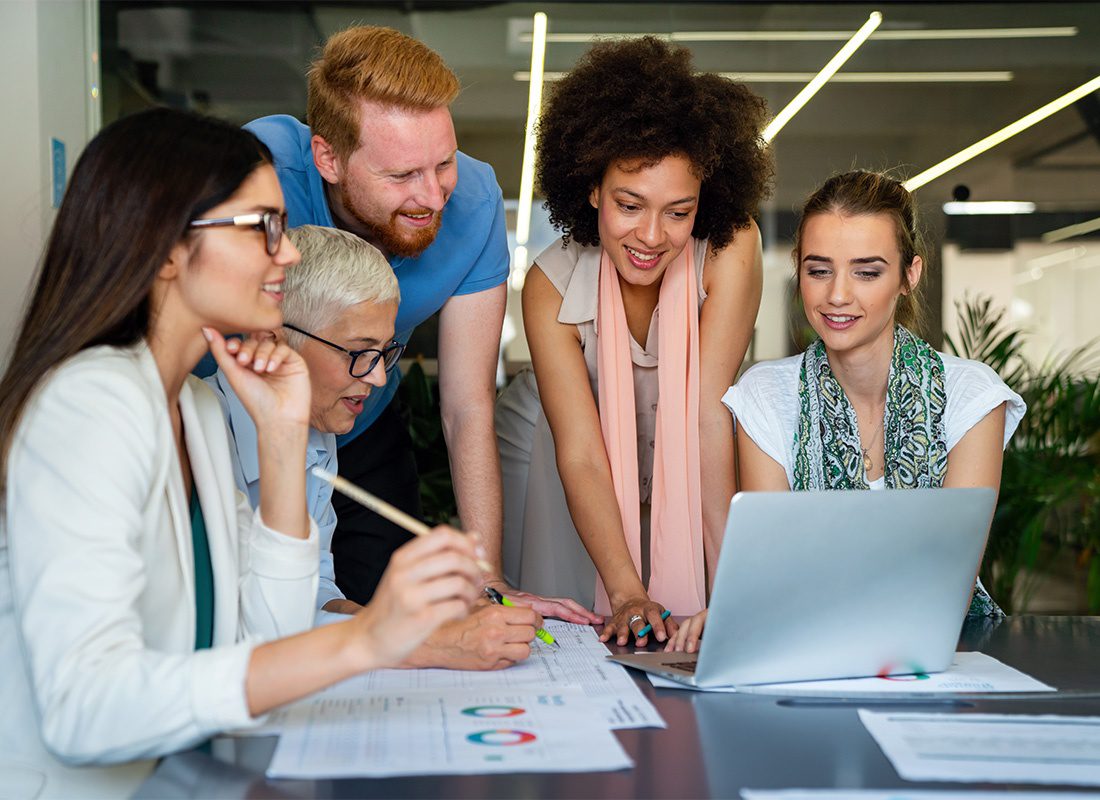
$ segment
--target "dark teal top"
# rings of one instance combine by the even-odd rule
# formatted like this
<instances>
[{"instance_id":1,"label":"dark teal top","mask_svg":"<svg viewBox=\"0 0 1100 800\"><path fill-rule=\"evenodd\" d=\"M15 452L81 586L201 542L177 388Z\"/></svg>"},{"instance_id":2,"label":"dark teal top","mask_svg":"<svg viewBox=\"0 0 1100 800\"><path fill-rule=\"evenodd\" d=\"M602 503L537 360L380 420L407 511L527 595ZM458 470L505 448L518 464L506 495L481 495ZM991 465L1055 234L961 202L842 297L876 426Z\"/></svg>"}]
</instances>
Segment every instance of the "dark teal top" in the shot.
<instances>
[{"instance_id":1,"label":"dark teal top","mask_svg":"<svg viewBox=\"0 0 1100 800\"><path fill-rule=\"evenodd\" d=\"M190 503L192 537L194 560L196 619L196 629L195 650L206 649L212 647L214 611L214 583L209 544L202 509L195 486L193 484Z\"/></svg>"}]
</instances>

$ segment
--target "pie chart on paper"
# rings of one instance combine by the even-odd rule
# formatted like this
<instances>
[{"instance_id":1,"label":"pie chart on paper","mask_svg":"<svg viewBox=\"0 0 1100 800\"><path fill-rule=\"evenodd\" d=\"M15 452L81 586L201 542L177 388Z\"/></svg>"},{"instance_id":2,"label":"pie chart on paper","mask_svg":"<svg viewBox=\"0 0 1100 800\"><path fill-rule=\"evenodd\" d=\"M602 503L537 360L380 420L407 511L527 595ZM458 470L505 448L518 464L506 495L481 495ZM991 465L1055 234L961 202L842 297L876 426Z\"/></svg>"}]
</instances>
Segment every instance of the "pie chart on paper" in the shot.
<instances>
[{"instance_id":1,"label":"pie chart on paper","mask_svg":"<svg viewBox=\"0 0 1100 800\"><path fill-rule=\"evenodd\" d=\"M537 737L532 733L527 731L511 729L498 729L475 732L467 735L467 740L475 744L490 746L509 746L524 745L536 741Z\"/></svg>"},{"instance_id":2,"label":"pie chart on paper","mask_svg":"<svg viewBox=\"0 0 1100 800\"><path fill-rule=\"evenodd\" d=\"M485 705L483 706L475 706L462 709L461 713L468 716L483 718L501 718L514 717L526 713L526 709L504 705Z\"/></svg>"}]
</instances>

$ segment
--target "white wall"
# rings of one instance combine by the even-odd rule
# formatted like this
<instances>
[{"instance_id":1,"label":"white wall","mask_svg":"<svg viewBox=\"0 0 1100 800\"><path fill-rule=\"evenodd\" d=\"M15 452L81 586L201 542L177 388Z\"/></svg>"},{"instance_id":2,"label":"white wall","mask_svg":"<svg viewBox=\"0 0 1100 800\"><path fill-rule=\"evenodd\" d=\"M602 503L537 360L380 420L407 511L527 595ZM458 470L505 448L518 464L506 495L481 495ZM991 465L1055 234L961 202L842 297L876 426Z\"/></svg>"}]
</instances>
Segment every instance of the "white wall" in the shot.
<instances>
[{"instance_id":1,"label":"white wall","mask_svg":"<svg viewBox=\"0 0 1100 800\"><path fill-rule=\"evenodd\" d=\"M1100 315L1095 311L1100 294L1100 242L1082 239L1052 244L1019 241L1013 250L990 253L960 252L955 245L946 245L943 252L943 310L945 330L954 337L957 329L954 301L981 294L992 297L995 306L1008 309L1010 323L1029 332L1025 354L1032 363L1039 363L1054 353L1062 353L1100 338Z\"/></svg>"},{"instance_id":2,"label":"white wall","mask_svg":"<svg viewBox=\"0 0 1100 800\"><path fill-rule=\"evenodd\" d=\"M749 356L755 362L787 357L791 331L788 310L788 301L794 269L792 263L790 242L780 242L766 247L763 254L763 281L761 302L755 325L754 342L751 354L747 355L745 365L749 365Z\"/></svg>"},{"instance_id":3,"label":"white wall","mask_svg":"<svg viewBox=\"0 0 1100 800\"><path fill-rule=\"evenodd\" d=\"M92 87L98 83L98 17L96 0L1 0L0 5L0 107L6 112L0 135L4 179L0 199L0 365L6 364L30 283L53 218L51 178L52 170L51 137L65 143L67 173L98 124L98 98L92 98Z\"/></svg>"}]
</instances>

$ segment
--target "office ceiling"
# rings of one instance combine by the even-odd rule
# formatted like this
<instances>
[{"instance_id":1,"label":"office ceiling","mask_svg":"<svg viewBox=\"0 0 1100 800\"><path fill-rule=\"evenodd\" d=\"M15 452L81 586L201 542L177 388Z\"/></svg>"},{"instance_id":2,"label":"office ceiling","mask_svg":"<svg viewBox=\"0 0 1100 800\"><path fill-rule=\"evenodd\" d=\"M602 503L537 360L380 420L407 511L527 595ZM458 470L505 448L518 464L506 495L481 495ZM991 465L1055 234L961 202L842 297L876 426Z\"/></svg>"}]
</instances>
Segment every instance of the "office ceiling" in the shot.
<instances>
[{"instance_id":1,"label":"office ceiling","mask_svg":"<svg viewBox=\"0 0 1100 800\"><path fill-rule=\"evenodd\" d=\"M411 1L396 3L182 3L102 2L105 119L156 99L200 108L239 121L270 113L305 114L304 71L318 44L329 34L355 23L386 24L418 37L441 53L466 87L453 109L461 147L495 166L507 197L517 194L528 85L513 75L529 68L530 46L523 39L535 10L548 13L550 33L749 31L855 31L874 9L885 15L879 33L956 29L1076 27L1075 36L1024 38L899 39L873 36L843 68L843 73L946 72L1011 73L1011 79L993 82L829 83L775 139L778 167L775 208L790 209L821 179L839 169L900 167L907 175L916 173L1100 74L1100 3L816 3L424 3ZM1032 200L1048 211L1100 209L1100 101L1093 95L920 190L921 202L941 204L958 184L968 185L974 199ZM815 73L832 57L843 41L701 41L688 43L699 69L737 73ZM546 70L567 71L588 44L552 41L547 46ZM749 80L776 113L798 92L800 83Z\"/></svg>"}]
</instances>

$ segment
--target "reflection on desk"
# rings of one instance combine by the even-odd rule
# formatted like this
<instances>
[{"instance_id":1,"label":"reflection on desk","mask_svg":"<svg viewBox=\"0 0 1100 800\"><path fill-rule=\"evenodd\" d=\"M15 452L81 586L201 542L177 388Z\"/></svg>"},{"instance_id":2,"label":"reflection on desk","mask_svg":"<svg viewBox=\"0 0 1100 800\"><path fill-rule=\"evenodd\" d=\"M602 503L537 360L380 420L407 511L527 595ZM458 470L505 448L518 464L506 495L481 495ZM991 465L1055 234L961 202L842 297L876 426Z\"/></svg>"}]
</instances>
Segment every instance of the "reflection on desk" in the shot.
<instances>
[{"instance_id":1,"label":"reflection on desk","mask_svg":"<svg viewBox=\"0 0 1100 800\"><path fill-rule=\"evenodd\" d=\"M742 788L965 788L954 784L908 783L900 778L859 721L856 706L781 705L777 698L736 694L706 695L673 690L654 690L639 676L642 688L668 723L667 730L641 729L615 732L637 767L621 773L452 776L311 781L268 781L263 774L276 742L273 738L246 740L216 739L210 755L192 752L166 758L135 796L148 798L251 797L438 797L442 798L543 797L657 798L736 797ZM998 713L1100 715L1100 698L1074 697L1072 692L1100 692L1100 617L1019 617L999 621L979 620L965 624L958 649L982 651L1059 689L1060 694L1016 700L968 698L969 712Z\"/></svg>"}]
</instances>

